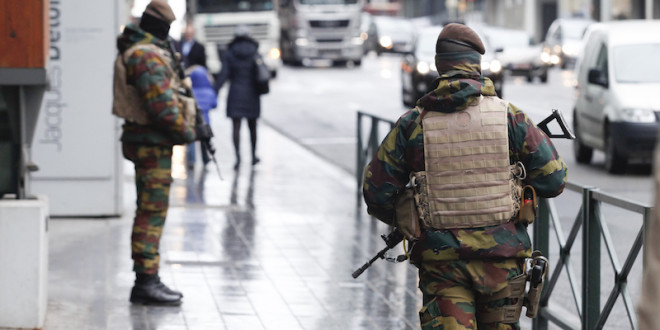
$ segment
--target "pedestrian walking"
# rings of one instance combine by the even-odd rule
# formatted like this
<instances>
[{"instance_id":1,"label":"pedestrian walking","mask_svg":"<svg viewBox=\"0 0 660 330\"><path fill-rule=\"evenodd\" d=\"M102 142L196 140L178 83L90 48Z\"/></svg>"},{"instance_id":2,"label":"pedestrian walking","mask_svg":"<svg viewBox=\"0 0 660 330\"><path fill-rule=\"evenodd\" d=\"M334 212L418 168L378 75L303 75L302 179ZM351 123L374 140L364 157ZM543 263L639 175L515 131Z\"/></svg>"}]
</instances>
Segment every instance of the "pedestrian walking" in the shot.
<instances>
[{"instance_id":1,"label":"pedestrian walking","mask_svg":"<svg viewBox=\"0 0 660 330\"><path fill-rule=\"evenodd\" d=\"M136 279L130 295L130 302L142 304L179 305L183 295L162 283L159 276L159 245L168 210L170 186L172 181L171 172L173 146L191 142L196 139L194 115L195 111L178 91L181 81L173 69L175 65L168 41L169 27L176 17L165 0L152 0L147 6L138 25L132 24L127 25L117 39L118 56L115 65L113 113L125 119L121 137L123 156L134 164L137 195L136 208L131 237L131 251Z\"/></svg>"},{"instance_id":2,"label":"pedestrian walking","mask_svg":"<svg viewBox=\"0 0 660 330\"><path fill-rule=\"evenodd\" d=\"M203 44L196 40L195 35L196 32L189 16L187 20L187 24L180 40L174 43L175 49L181 56L181 60L188 76L191 74L194 68L201 66L206 69L207 67L207 60L205 48ZM196 148L197 142L186 145L186 166L188 170L194 169L196 154ZM203 162L204 166L208 163L209 159L204 143L201 144ZM206 85L201 76L198 76L197 80L198 86L200 84ZM208 109L204 110L205 114L206 123L211 124L208 120ZM209 94L204 90L202 98L206 100ZM196 92L195 97L199 105L200 100ZM195 82L193 79L192 83L194 86ZM209 81L213 80L211 77ZM200 88L206 88L204 87L197 87Z\"/></svg>"},{"instance_id":3,"label":"pedestrian walking","mask_svg":"<svg viewBox=\"0 0 660 330\"><path fill-rule=\"evenodd\" d=\"M413 246L410 252L411 263L419 269L419 287L423 295L423 306L419 313L421 329L518 329L526 276L523 267L525 259L532 256L531 242L527 232L528 218L518 219L516 208L521 207L520 196L523 184L531 186L540 197L554 197L562 192L566 182L567 168L551 141L529 118L522 110L496 96L492 81L481 74L481 57L485 52L483 43L475 32L465 25L452 23L443 28L436 42L435 63L440 76L435 82L434 90L419 99L415 108L402 115L380 145L377 153L365 169L363 193L369 214L388 224L399 224L407 219L396 219L396 207L408 184L413 184L419 218L414 217L415 225L420 229L418 235L406 232Z\"/></svg>"},{"instance_id":4,"label":"pedestrian walking","mask_svg":"<svg viewBox=\"0 0 660 330\"><path fill-rule=\"evenodd\" d=\"M181 54L183 63L186 69L196 65L200 65L207 68L207 59L205 47L202 43L198 42L195 36L195 28L189 21L185 28L181 39L175 43L175 49Z\"/></svg>"},{"instance_id":5,"label":"pedestrian walking","mask_svg":"<svg viewBox=\"0 0 660 330\"><path fill-rule=\"evenodd\" d=\"M213 80L207 69L203 66L199 65L194 65L186 70L186 71L191 80L193 93L198 106L202 112L205 122L210 125L210 121L209 112L217 107L217 94L213 86ZM188 169L193 169L194 167L196 156L196 141L187 145L186 150L186 161ZM205 167L210 161L209 153L206 144L200 142L202 161Z\"/></svg>"},{"instance_id":6,"label":"pedestrian walking","mask_svg":"<svg viewBox=\"0 0 660 330\"><path fill-rule=\"evenodd\" d=\"M242 119L246 119L250 133L252 165L256 164L261 160L256 156L257 138L257 120L260 116L261 105L259 92L256 81L256 72L257 68L255 60L259 44L249 34L247 26L241 25L236 28L235 35L222 59L222 67L217 79L216 89L219 90L227 81L231 81L228 93L226 114L232 121L233 126L232 133L236 159L234 169L238 169L241 163L240 148L240 131Z\"/></svg>"}]
</instances>

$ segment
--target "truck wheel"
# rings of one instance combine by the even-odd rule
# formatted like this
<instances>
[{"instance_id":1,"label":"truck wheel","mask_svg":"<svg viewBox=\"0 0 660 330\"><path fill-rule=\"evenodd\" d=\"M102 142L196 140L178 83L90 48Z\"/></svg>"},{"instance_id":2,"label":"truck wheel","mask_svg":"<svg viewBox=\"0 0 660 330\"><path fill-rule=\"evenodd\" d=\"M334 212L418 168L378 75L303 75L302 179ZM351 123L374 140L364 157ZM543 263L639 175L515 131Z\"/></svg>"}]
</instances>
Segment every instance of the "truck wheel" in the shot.
<instances>
[{"instance_id":1,"label":"truck wheel","mask_svg":"<svg viewBox=\"0 0 660 330\"><path fill-rule=\"evenodd\" d=\"M336 66L344 67L347 66L347 62L349 61L343 60L335 60L334 62L333 60L333 65Z\"/></svg>"},{"instance_id":2,"label":"truck wheel","mask_svg":"<svg viewBox=\"0 0 660 330\"><path fill-rule=\"evenodd\" d=\"M581 139L579 133L579 129L577 119L574 114L574 126L573 124L574 133L577 138L573 140L573 144L574 154L575 158L578 163L586 164L590 164L593 154L593 149L584 145L584 144L580 142Z\"/></svg>"},{"instance_id":3,"label":"truck wheel","mask_svg":"<svg viewBox=\"0 0 660 330\"><path fill-rule=\"evenodd\" d=\"M614 137L608 133L606 142L605 159L605 167L608 172L614 174L621 174L625 171L627 164L627 159L621 155L618 151L614 142Z\"/></svg>"},{"instance_id":4,"label":"truck wheel","mask_svg":"<svg viewBox=\"0 0 660 330\"><path fill-rule=\"evenodd\" d=\"M575 158L578 163L585 164L589 164L591 161L593 154L593 149L588 147L583 144L576 138L573 143L574 153Z\"/></svg>"},{"instance_id":5,"label":"truck wheel","mask_svg":"<svg viewBox=\"0 0 660 330\"><path fill-rule=\"evenodd\" d=\"M402 96L402 102L405 107L413 107L414 105L412 101L411 100L413 97L412 93L408 93L403 87L401 92Z\"/></svg>"}]
</instances>

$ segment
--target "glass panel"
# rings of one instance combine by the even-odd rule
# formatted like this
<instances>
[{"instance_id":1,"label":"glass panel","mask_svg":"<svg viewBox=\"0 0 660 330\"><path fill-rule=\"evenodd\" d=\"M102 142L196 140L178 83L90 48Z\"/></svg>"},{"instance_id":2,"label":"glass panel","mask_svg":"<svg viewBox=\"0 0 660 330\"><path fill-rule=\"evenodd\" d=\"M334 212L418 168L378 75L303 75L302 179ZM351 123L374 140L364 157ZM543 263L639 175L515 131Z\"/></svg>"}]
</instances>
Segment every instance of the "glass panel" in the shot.
<instances>
[{"instance_id":1,"label":"glass panel","mask_svg":"<svg viewBox=\"0 0 660 330\"><path fill-rule=\"evenodd\" d=\"M600 70L604 75L606 78L608 75L608 58L607 49L606 45L601 45L601 48L598 55L596 63L596 68Z\"/></svg>"},{"instance_id":2,"label":"glass panel","mask_svg":"<svg viewBox=\"0 0 660 330\"><path fill-rule=\"evenodd\" d=\"M438 36L441 30L431 30L429 31L425 31L419 34L416 45L417 45L417 50L418 54L425 54L421 56L433 56L435 53L435 49Z\"/></svg>"},{"instance_id":3,"label":"glass panel","mask_svg":"<svg viewBox=\"0 0 660 330\"><path fill-rule=\"evenodd\" d=\"M502 48L506 49L512 47L524 48L530 45L530 39L528 35L524 32L504 31L494 31L488 34L488 38L491 45L495 48Z\"/></svg>"},{"instance_id":4,"label":"glass panel","mask_svg":"<svg viewBox=\"0 0 660 330\"><path fill-rule=\"evenodd\" d=\"M197 9L198 13L217 13L240 12L263 11L269 11L273 10L273 1L269 0L239 0L241 1L233 0L197 0Z\"/></svg>"},{"instance_id":5,"label":"glass panel","mask_svg":"<svg viewBox=\"0 0 660 330\"><path fill-rule=\"evenodd\" d=\"M564 38L571 39L582 39L583 36L587 28L591 22L587 21L567 21L562 23L562 33Z\"/></svg>"},{"instance_id":6,"label":"glass panel","mask_svg":"<svg viewBox=\"0 0 660 330\"><path fill-rule=\"evenodd\" d=\"M353 4L357 4L358 0L300 0L300 3L304 5L334 5Z\"/></svg>"},{"instance_id":7,"label":"glass panel","mask_svg":"<svg viewBox=\"0 0 660 330\"><path fill-rule=\"evenodd\" d=\"M615 78L618 82L625 83L656 83L660 82L660 44L645 44L643 45L628 45L615 47L613 50L613 55Z\"/></svg>"}]
</instances>

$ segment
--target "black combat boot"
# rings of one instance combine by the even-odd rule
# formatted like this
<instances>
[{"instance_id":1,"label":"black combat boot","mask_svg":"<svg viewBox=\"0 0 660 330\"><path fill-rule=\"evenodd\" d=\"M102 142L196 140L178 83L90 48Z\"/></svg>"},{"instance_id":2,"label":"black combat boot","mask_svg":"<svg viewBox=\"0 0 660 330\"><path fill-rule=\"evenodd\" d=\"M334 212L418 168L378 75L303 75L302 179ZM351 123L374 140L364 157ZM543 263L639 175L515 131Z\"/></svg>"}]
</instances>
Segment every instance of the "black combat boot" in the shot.
<instances>
[{"instance_id":1,"label":"black combat boot","mask_svg":"<svg viewBox=\"0 0 660 330\"><path fill-rule=\"evenodd\" d=\"M160 278L157 273L155 275L158 279L159 285L164 291L170 294L179 296L181 299L183 296L184 295L180 292L176 290L173 290L168 287L161 281L160 282Z\"/></svg>"},{"instance_id":2,"label":"black combat boot","mask_svg":"<svg viewBox=\"0 0 660 330\"><path fill-rule=\"evenodd\" d=\"M161 282L159 276L156 274L137 274L135 284L131 292L130 301L133 303L148 305L153 305L176 306L180 305L182 296L180 292L169 289L166 285Z\"/></svg>"}]
</instances>

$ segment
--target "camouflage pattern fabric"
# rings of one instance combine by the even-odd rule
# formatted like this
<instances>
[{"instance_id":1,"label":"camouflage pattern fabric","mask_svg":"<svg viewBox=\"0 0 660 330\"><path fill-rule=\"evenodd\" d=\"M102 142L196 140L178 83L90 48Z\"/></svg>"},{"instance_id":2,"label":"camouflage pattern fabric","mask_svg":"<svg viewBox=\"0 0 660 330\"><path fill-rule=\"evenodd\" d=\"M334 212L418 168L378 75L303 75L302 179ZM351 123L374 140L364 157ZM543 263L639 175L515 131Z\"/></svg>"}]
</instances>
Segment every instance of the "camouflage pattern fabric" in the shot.
<instances>
[{"instance_id":1,"label":"camouflage pattern fabric","mask_svg":"<svg viewBox=\"0 0 660 330\"><path fill-rule=\"evenodd\" d=\"M169 205L169 193L172 180L171 174L172 156L172 147L137 145L123 142L123 154L125 158L133 162L135 166L135 176L137 195L137 206L131 239L131 247L134 264L133 270L137 273L157 274L159 266L159 244Z\"/></svg>"},{"instance_id":2,"label":"camouflage pattern fabric","mask_svg":"<svg viewBox=\"0 0 660 330\"><path fill-rule=\"evenodd\" d=\"M126 63L126 72L128 83L136 87L144 103L150 123L146 125L141 125L127 121L123 126L121 141L143 144L169 146L191 142L195 140L195 131L185 120L183 115L177 105L177 92L172 88L171 83L173 79L171 71L155 52L138 49L128 59ZM153 44L164 49L169 49L168 42L161 40L142 30L134 24L128 24L123 32L117 39L118 52L122 53L134 45L139 44Z\"/></svg>"},{"instance_id":3,"label":"camouflage pattern fabric","mask_svg":"<svg viewBox=\"0 0 660 330\"><path fill-rule=\"evenodd\" d=\"M477 101L479 95L494 95L492 83L487 77L475 82L469 81L481 71L464 72L464 70L479 70L478 57L457 56L453 69L446 68L450 72L443 75L438 88L420 99L417 105L424 105L423 109L419 106L403 114L382 142L375 155L364 171L363 193L369 214L390 225L393 221L395 200L399 192L409 182L409 173L424 170L424 144L421 120L425 111L445 111L445 100L456 98L467 104ZM477 228L440 230L426 230L422 235L425 239L417 244L415 250L420 251L428 249L433 252L414 252L412 262L420 262L424 260L455 260L469 258L492 258L531 257L531 244L525 225L510 222L503 225ZM567 168L551 141L527 116L521 109L509 104L507 117L510 154L511 163L521 162L526 166L527 176L523 183L534 187L539 197L554 197L562 192L567 178ZM457 64L459 59L469 63Z\"/></svg>"},{"instance_id":4,"label":"camouflage pattern fabric","mask_svg":"<svg viewBox=\"0 0 660 330\"><path fill-rule=\"evenodd\" d=\"M368 213L388 224L392 224L396 198L408 182L410 173L425 170L423 130L421 126L422 119L426 111L439 111L444 112L459 111L478 101L480 95L491 96L495 95L492 81L480 75L480 57L462 54L443 54L442 61L438 61L439 72L444 72L436 83L437 88L418 100L417 107L402 115L380 145L374 157L364 170L363 193ZM443 287L445 281L452 282L451 278L443 277L441 269L447 265L460 269L459 265L467 270L472 263L483 262L484 269L493 268L500 260L510 259L514 264L531 255L531 242L525 224L510 222L500 225L485 227L442 230L424 229L420 240L414 245L410 261L420 269L420 287L428 303L436 293L430 287ZM507 111L507 120L510 163L522 162L528 174L523 183L534 187L539 197L555 197L563 191L567 178L567 166L560 157L551 141L528 117L521 109L509 104ZM437 307L439 312L456 317L464 314L442 304ZM458 291L479 293L478 288L460 284ZM455 329L447 325L438 325L437 329ZM422 324L428 321L422 312ZM424 310L436 308L431 305Z\"/></svg>"},{"instance_id":5,"label":"camouflage pattern fabric","mask_svg":"<svg viewBox=\"0 0 660 330\"><path fill-rule=\"evenodd\" d=\"M480 54L471 52L469 53L450 53L436 54L435 59L436 66L441 75L434 83L437 87L425 97L419 99L417 105L423 108L432 107L437 111L448 113L464 109L470 104L480 95L491 96L495 96L495 90L492 81L488 78L480 75Z\"/></svg>"},{"instance_id":6,"label":"camouflage pattern fabric","mask_svg":"<svg viewBox=\"0 0 660 330\"><path fill-rule=\"evenodd\" d=\"M514 329L521 329L518 322L508 324L500 322L490 323L480 322L479 313L494 311L503 306L515 304L515 299L505 298L490 301L486 298L507 288L508 280L522 273L522 265L518 258L488 261L477 260L461 261L448 261L429 263L419 270L420 278L419 287L423 294L423 306L420 312L421 329L426 330L495 329L499 330Z\"/></svg>"}]
</instances>

